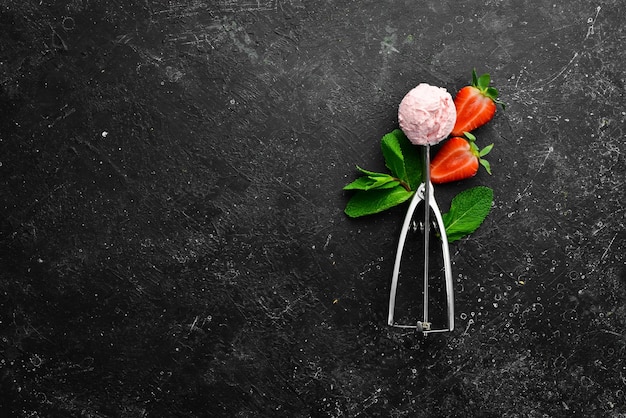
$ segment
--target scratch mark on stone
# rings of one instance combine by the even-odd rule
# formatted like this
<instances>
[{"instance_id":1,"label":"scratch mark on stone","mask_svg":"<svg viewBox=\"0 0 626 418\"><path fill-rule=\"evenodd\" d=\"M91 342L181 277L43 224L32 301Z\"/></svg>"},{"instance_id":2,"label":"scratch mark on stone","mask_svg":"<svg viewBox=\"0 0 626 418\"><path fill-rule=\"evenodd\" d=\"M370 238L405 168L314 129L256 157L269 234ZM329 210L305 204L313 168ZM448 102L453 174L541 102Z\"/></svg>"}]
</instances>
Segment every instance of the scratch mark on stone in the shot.
<instances>
[{"instance_id":1,"label":"scratch mark on stone","mask_svg":"<svg viewBox=\"0 0 626 418\"><path fill-rule=\"evenodd\" d=\"M613 237L609 243L609 245L608 245L600 259L600 261L603 261L606 257L611 247L617 236L617 233L615 233Z\"/></svg>"},{"instance_id":2,"label":"scratch mark on stone","mask_svg":"<svg viewBox=\"0 0 626 418\"><path fill-rule=\"evenodd\" d=\"M474 324L474 320L470 318L468 321L467 325L462 335L468 335L470 327Z\"/></svg>"},{"instance_id":3,"label":"scratch mark on stone","mask_svg":"<svg viewBox=\"0 0 626 418\"><path fill-rule=\"evenodd\" d=\"M243 12L276 11L278 7L278 0L220 0L212 2L206 2L199 0L191 1L171 1L166 8L152 13L165 15L166 19L177 19L185 17L194 16L207 12L209 13L230 12L228 13Z\"/></svg>"},{"instance_id":4,"label":"scratch mark on stone","mask_svg":"<svg viewBox=\"0 0 626 418\"><path fill-rule=\"evenodd\" d=\"M93 145L89 142L82 139L74 139L79 143L84 145L90 150L99 156L104 161L106 161L113 170L124 182L124 183L128 184L132 182L124 172L106 155L98 148Z\"/></svg>"},{"instance_id":5,"label":"scratch mark on stone","mask_svg":"<svg viewBox=\"0 0 626 418\"><path fill-rule=\"evenodd\" d=\"M541 172L551 153L553 152L554 148L550 146L543 160L538 169L533 177L520 194L518 194L516 201L520 201L522 197L525 196L529 188L533 185L534 181L534 177Z\"/></svg>"},{"instance_id":6,"label":"scratch mark on stone","mask_svg":"<svg viewBox=\"0 0 626 418\"><path fill-rule=\"evenodd\" d=\"M142 58L143 58L145 62L150 64L158 68L163 61L164 59L152 53L143 50L133 45L133 44L129 42L125 44L130 48Z\"/></svg>"},{"instance_id":7,"label":"scratch mark on stone","mask_svg":"<svg viewBox=\"0 0 626 418\"><path fill-rule=\"evenodd\" d=\"M189 333L193 332L196 327L197 321L198 323L198 318L200 317L196 316L193 322L190 326L190 328Z\"/></svg>"},{"instance_id":8,"label":"scratch mark on stone","mask_svg":"<svg viewBox=\"0 0 626 418\"><path fill-rule=\"evenodd\" d=\"M548 152L547 152L545 157L536 173L537 174L542 170L551 153L552 153L554 149L552 145L548 148Z\"/></svg>"},{"instance_id":9,"label":"scratch mark on stone","mask_svg":"<svg viewBox=\"0 0 626 418\"><path fill-rule=\"evenodd\" d=\"M365 412L363 411L371 406L378 401L378 397L379 397L383 389L377 388L374 393L362 401L363 409L361 413ZM360 415L359 413L357 416Z\"/></svg>"},{"instance_id":10,"label":"scratch mark on stone","mask_svg":"<svg viewBox=\"0 0 626 418\"><path fill-rule=\"evenodd\" d=\"M601 221L596 224L597 228L593 230L591 236L595 236L601 231L607 227L607 223L606 225L605 223Z\"/></svg>"},{"instance_id":11,"label":"scratch mark on stone","mask_svg":"<svg viewBox=\"0 0 626 418\"><path fill-rule=\"evenodd\" d=\"M291 186L280 179L276 179L278 183L279 183L284 187L288 188L290 190L295 194L299 196L302 200L309 203L310 204L312 204L312 202L305 196L296 189Z\"/></svg>"},{"instance_id":12,"label":"scratch mark on stone","mask_svg":"<svg viewBox=\"0 0 626 418\"><path fill-rule=\"evenodd\" d=\"M585 40L586 40L592 35L595 33L594 25L598 17L599 13L601 9L601 6L597 6L595 15L592 19L592 17L588 18L587 23L589 24L586 36L585 35Z\"/></svg>"},{"instance_id":13,"label":"scratch mark on stone","mask_svg":"<svg viewBox=\"0 0 626 418\"><path fill-rule=\"evenodd\" d=\"M325 251L328 246L332 238L332 234L329 233L326 240L325 244L324 244L323 248Z\"/></svg>"},{"instance_id":14,"label":"scratch mark on stone","mask_svg":"<svg viewBox=\"0 0 626 418\"><path fill-rule=\"evenodd\" d=\"M578 58L579 54L578 52L575 52L574 55L566 65L554 76L549 80L544 83L548 85L552 83L558 78L572 65L574 61Z\"/></svg>"},{"instance_id":15,"label":"scratch mark on stone","mask_svg":"<svg viewBox=\"0 0 626 418\"><path fill-rule=\"evenodd\" d=\"M120 35L116 37L116 38L113 42L117 44L127 45L133 38L133 36L129 34L123 34L125 35Z\"/></svg>"},{"instance_id":16,"label":"scratch mark on stone","mask_svg":"<svg viewBox=\"0 0 626 418\"><path fill-rule=\"evenodd\" d=\"M51 30L52 30L51 41L51 46L56 49L67 51L69 49L67 44L65 41L51 25L49 25Z\"/></svg>"},{"instance_id":17,"label":"scratch mark on stone","mask_svg":"<svg viewBox=\"0 0 626 418\"><path fill-rule=\"evenodd\" d=\"M68 110L68 105L66 104L59 110L63 113L61 115L55 118L52 122L48 124L48 128L52 128L55 124L61 120L66 118L76 112L76 108L69 108Z\"/></svg>"}]
</instances>

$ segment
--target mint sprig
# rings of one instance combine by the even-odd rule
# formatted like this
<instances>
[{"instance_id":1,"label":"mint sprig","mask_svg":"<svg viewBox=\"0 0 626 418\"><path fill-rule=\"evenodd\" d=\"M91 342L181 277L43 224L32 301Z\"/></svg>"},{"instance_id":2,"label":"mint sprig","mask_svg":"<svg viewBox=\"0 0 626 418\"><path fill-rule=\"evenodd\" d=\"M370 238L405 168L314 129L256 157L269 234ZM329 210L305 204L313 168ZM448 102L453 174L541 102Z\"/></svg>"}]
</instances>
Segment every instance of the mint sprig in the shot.
<instances>
[{"instance_id":1,"label":"mint sprig","mask_svg":"<svg viewBox=\"0 0 626 418\"><path fill-rule=\"evenodd\" d=\"M376 189L388 189L400 185L407 187L401 180L388 174L373 172L363 169L357 165L357 169L366 175L357 179L343 188L345 190L362 190L366 191Z\"/></svg>"},{"instance_id":2,"label":"mint sprig","mask_svg":"<svg viewBox=\"0 0 626 418\"><path fill-rule=\"evenodd\" d=\"M391 174L369 171L357 166L358 170L364 175L344 187L344 190L353 190L357 191L350 199L344 212L351 217L359 217L378 213L403 203L411 197L421 182L423 164L419 149L412 144L399 128L383 136L381 143L381 148L385 161L386 167L390 170Z\"/></svg>"},{"instance_id":3,"label":"mint sprig","mask_svg":"<svg viewBox=\"0 0 626 418\"><path fill-rule=\"evenodd\" d=\"M399 128L387 134L381 139L381 148L385 161L386 166L392 174L370 171L357 166L362 176L345 186L343 190L356 191L349 200L344 211L349 216L355 218L378 213L399 205L410 199L422 182L423 166L423 157L419 147L413 145ZM474 232L483 222L490 211L493 199L493 190L482 185L463 191L453 198L449 212L442 215L444 225L449 242L454 242ZM488 146L482 155L486 154L492 147Z\"/></svg>"},{"instance_id":4,"label":"mint sprig","mask_svg":"<svg viewBox=\"0 0 626 418\"><path fill-rule=\"evenodd\" d=\"M493 189L483 186L477 186L461 192L456 196L452 200L449 212L443 214L442 217L447 236L449 242L453 242L461 238L474 232L483 222L489 213L491 209L493 198Z\"/></svg>"}]
</instances>

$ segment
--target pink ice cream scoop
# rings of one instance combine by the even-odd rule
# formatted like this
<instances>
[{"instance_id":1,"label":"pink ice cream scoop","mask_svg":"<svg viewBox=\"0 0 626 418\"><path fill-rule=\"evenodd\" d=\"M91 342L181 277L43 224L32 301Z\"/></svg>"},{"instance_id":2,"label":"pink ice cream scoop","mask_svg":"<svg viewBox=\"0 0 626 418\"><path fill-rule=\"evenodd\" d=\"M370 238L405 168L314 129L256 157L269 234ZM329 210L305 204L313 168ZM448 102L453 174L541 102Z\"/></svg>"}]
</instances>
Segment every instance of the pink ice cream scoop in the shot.
<instances>
[{"instance_id":1,"label":"pink ice cream scoop","mask_svg":"<svg viewBox=\"0 0 626 418\"><path fill-rule=\"evenodd\" d=\"M400 127L411 142L417 145L435 145L447 137L453 129L456 119L456 109L452 98L445 88L437 87L421 83L406 94L399 106L398 117Z\"/></svg>"}]
</instances>

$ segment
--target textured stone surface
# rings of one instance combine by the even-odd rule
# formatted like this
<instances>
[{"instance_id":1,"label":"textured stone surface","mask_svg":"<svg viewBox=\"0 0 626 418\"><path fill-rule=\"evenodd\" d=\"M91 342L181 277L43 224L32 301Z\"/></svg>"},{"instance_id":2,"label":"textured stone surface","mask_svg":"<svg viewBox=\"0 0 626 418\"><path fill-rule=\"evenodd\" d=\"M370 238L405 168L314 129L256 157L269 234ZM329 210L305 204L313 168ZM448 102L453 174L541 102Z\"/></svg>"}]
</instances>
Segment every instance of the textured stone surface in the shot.
<instances>
[{"instance_id":1,"label":"textured stone surface","mask_svg":"<svg viewBox=\"0 0 626 418\"><path fill-rule=\"evenodd\" d=\"M623 1L425 1L221 0L71 1L3 0L0 9L0 196L0 405L4 416L135 417L372 416L406 417L463 416L509 417L626 416L626 281L624 263L624 185L626 178L624 123L625 7ZM474 235L451 245L456 288L456 331L427 339L385 326L392 261L405 207L360 220L349 220L342 212L349 195L340 189L357 175L354 165L383 170L379 137L397 127L396 106L407 91L422 81L455 91L466 84L473 68L490 74L508 108L477 133L480 144L496 143L490 157L494 174L436 188L443 208L459 190L480 184L494 188L495 203L489 218Z\"/></svg>"}]
</instances>

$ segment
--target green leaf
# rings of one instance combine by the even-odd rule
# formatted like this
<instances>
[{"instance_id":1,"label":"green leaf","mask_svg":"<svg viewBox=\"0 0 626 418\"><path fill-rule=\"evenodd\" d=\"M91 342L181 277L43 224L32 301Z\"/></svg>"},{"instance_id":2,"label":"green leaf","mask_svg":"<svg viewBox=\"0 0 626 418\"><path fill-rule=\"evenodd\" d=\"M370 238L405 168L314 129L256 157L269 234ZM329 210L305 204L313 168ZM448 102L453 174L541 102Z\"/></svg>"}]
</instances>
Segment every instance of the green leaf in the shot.
<instances>
[{"instance_id":1,"label":"green leaf","mask_svg":"<svg viewBox=\"0 0 626 418\"><path fill-rule=\"evenodd\" d=\"M390 189L378 189L366 191L362 190L355 193L348 202L344 211L349 216L354 218L381 212L404 202L410 198L415 193L407 191L404 187L398 185Z\"/></svg>"},{"instance_id":2,"label":"green leaf","mask_svg":"<svg viewBox=\"0 0 626 418\"><path fill-rule=\"evenodd\" d=\"M506 108L506 104L498 99L498 95L499 93L497 89L489 86L491 81L490 76L487 72L479 77L477 77L476 73L474 68L472 75L472 86L478 88L483 95L491 99L495 103L501 105L504 111Z\"/></svg>"},{"instance_id":3,"label":"green leaf","mask_svg":"<svg viewBox=\"0 0 626 418\"><path fill-rule=\"evenodd\" d=\"M345 186L342 190L365 190L365 191L378 188L381 189L392 188L400 184L398 180L386 174L385 177L376 177L364 176L360 177L351 183Z\"/></svg>"},{"instance_id":4,"label":"green leaf","mask_svg":"<svg viewBox=\"0 0 626 418\"><path fill-rule=\"evenodd\" d=\"M401 129L397 129L387 134L382 138L381 145L382 152L386 162L386 165L395 176L405 182L411 190L416 190L422 181L422 175L423 159L420 152L420 147L412 144Z\"/></svg>"},{"instance_id":5,"label":"green leaf","mask_svg":"<svg viewBox=\"0 0 626 418\"><path fill-rule=\"evenodd\" d=\"M410 141L402 131L399 129L393 132L399 131L397 135L404 158L408 183L411 190L416 190L423 181L423 174L424 158L422 154L423 147L412 144Z\"/></svg>"},{"instance_id":6,"label":"green leaf","mask_svg":"<svg viewBox=\"0 0 626 418\"><path fill-rule=\"evenodd\" d=\"M493 143L483 148L479 153L479 157L482 157L488 154L492 149L494 145Z\"/></svg>"},{"instance_id":7,"label":"green leaf","mask_svg":"<svg viewBox=\"0 0 626 418\"><path fill-rule=\"evenodd\" d=\"M343 190L357 190L346 205L345 212L350 217L358 217L380 212L402 203L409 199L422 182L423 158L420 151L421 147L413 145L408 139L401 129L397 129L382 137L381 146L386 165L393 175L369 171L357 166L358 170L365 175L345 186Z\"/></svg>"},{"instance_id":8,"label":"green leaf","mask_svg":"<svg viewBox=\"0 0 626 418\"><path fill-rule=\"evenodd\" d=\"M490 82L490 75L487 73L485 73L478 78L478 87L480 90L484 90L488 89Z\"/></svg>"},{"instance_id":9,"label":"green leaf","mask_svg":"<svg viewBox=\"0 0 626 418\"><path fill-rule=\"evenodd\" d=\"M374 187L377 189L388 189L393 188L402 184L396 179L392 179L392 180L384 182L380 182Z\"/></svg>"},{"instance_id":10,"label":"green leaf","mask_svg":"<svg viewBox=\"0 0 626 418\"><path fill-rule=\"evenodd\" d=\"M478 84L478 79L475 68L474 70L473 68L472 75L472 86L477 86Z\"/></svg>"},{"instance_id":11,"label":"green leaf","mask_svg":"<svg viewBox=\"0 0 626 418\"><path fill-rule=\"evenodd\" d=\"M493 87L489 87L485 89L488 96L489 97L495 100L496 99L497 99L499 93L497 89Z\"/></svg>"},{"instance_id":12,"label":"green leaf","mask_svg":"<svg viewBox=\"0 0 626 418\"><path fill-rule=\"evenodd\" d=\"M368 176L373 178L378 177L389 177L389 174L385 173L381 173L369 171L360 167L357 164L357 169L363 173L368 175Z\"/></svg>"},{"instance_id":13,"label":"green leaf","mask_svg":"<svg viewBox=\"0 0 626 418\"><path fill-rule=\"evenodd\" d=\"M369 171L357 166L358 170L367 175L359 178L344 187L343 190L363 190L365 191L375 189L385 189L392 188L398 185L402 184L400 180L388 174Z\"/></svg>"},{"instance_id":14,"label":"green leaf","mask_svg":"<svg viewBox=\"0 0 626 418\"><path fill-rule=\"evenodd\" d=\"M343 190L367 190L370 186L373 181L367 176L363 176L358 178L344 187Z\"/></svg>"},{"instance_id":15,"label":"green leaf","mask_svg":"<svg viewBox=\"0 0 626 418\"><path fill-rule=\"evenodd\" d=\"M482 186L478 186L467 190L460 193L452 200L449 212L442 215L443 220L447 236L449 242L453 242L475 231L482 223L490 211L493 199L493 189Z\"/></svg>"},{"instance_id":16,"label":"green leaf","mask_svg":"<svg viewBox=\"0 0 626 418\"><path fill-rule=\"evenodd\" d=\"M490 163L488 161L481 158L480 157L479 162L491 176L491 173L492 175Z\"/></svg>"},{"instance_id":17,"label":"green leaf","mask_svg":"<svg viewBox=\"0 0 626 418\"><path fill-rule=\"evenodd\" d=\"M358 178L344 187L343 190L367 190L371 188L371 186L375 181L370 178L366 176L363 176Z\"/></svg>"},{"instance_id":18,"label":"green leaf","mask_svg":"<svg viewBox=\"0 0 626 418\"><path fill-rule=\"evenodd\" d=\"M408 183L403 153L397 136L394 131L385 135L384 135L381 141L381 148L385 161L385 163L394 176Z\"/></svg>"}]
</instances>

